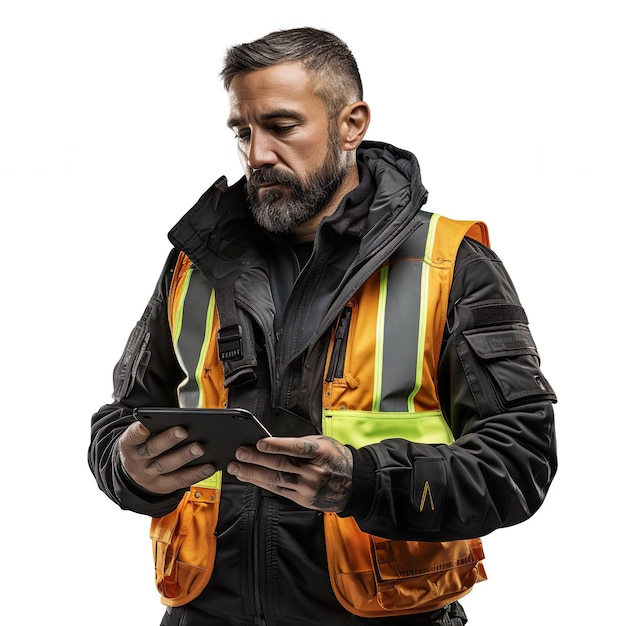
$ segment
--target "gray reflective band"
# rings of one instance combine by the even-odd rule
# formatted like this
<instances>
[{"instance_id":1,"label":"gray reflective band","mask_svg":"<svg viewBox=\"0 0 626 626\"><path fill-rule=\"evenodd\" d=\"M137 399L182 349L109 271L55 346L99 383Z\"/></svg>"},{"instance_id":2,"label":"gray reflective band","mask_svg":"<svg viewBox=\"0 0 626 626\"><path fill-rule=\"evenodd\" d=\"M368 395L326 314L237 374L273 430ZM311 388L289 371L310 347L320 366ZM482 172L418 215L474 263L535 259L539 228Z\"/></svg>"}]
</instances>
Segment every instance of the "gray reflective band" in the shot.
<instances>
[{"instance_id":1,"label":"gray reflective band","mask_svg":"<svg viewBox=\"0 0 626 626\"><path fill-rule=\"evenodd\" d=\"M424 346L419 337L421 316L427 312L427 292L422 295L423 287L423 264L429 230L429 222L417 230L401 248L401 260L392 259L386 276L386 295L384 303L384 323L382 327L383 335L378 337L377 341L383 350L380 374L379 404L373 409L387 412L406 411L413 411L413 397L418 390Z\"/></svg>"},{"instance_id":2,"label":"gray reflective band","mask_svg":"<svg viewBox=\"0 0 626 626\"><path fill-rule=\"evenodd\" d=\"M206 332L210 332L213 315L213 290L207 281L200 272L190 269L191 274L182 312L182 325L176 346L180 364L187 376L179 388L179 402L181 407L201 407L201 394L198 377L202 372L205 357L206 345L210 337ZM198 341L199 337L203 337L203 341Z\"/></svg>"}]
</instances>

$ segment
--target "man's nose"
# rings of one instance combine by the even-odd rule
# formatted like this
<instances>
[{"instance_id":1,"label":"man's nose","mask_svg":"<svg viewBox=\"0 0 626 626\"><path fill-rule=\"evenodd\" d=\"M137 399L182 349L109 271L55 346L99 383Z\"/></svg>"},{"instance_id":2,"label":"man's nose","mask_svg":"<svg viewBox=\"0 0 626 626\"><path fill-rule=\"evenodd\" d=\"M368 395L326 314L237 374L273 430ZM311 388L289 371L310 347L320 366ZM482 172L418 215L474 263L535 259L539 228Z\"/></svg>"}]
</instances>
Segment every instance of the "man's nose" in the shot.
<instances>
[{"instance_id":1,"label":"man's nose","mask_svg":"<svg viewBox=\"0 0 626 626\"><path fill-rule=\"evenodd\" d=\"M276 164L278 160L271 138L263 133L252 133L250 139L249 148L247 156L248 166L253 170L259 169L264 166L271 166Z\"/></svg>"}]
</instances>

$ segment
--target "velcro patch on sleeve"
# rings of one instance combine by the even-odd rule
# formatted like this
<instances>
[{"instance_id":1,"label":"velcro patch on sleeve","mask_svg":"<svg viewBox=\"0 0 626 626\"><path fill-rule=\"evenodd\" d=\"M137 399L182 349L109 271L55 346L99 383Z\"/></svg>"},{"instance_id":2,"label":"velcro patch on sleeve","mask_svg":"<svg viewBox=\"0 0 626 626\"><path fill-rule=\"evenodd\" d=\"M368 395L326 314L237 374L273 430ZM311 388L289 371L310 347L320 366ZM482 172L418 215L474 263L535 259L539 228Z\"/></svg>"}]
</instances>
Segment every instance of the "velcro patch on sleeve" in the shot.
<instances>
[{"instance_id":1,"label":"velcro patch on sleeve","mask_svg":"<svg viewBox=\"0 0 626 626\"><path fill-rule=\"evenodd\" d=\"M489 304L472 309L472 314L473 322L475 327L481 327L502 324L519 323L528 324L528 320L525 311L521 306L512 304Z\"/></svg>"}]
</instances>

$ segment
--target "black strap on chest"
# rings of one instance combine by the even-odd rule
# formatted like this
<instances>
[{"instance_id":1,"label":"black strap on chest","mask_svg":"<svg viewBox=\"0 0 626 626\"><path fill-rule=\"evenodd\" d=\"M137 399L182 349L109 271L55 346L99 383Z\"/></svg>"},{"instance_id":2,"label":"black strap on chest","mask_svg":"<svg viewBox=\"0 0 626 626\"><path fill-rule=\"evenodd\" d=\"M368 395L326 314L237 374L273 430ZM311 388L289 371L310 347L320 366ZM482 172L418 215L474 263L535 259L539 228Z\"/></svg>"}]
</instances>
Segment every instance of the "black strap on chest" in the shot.
<instances>
[{"instance_id":1,"label":"black strap on chest","mask_svg":"<svg viewBox=\"0 0 626 626\"><path fill-rule=\"evenodd\" d=\"M224 367L224 383L227 388L245 386L252 384L258 379L255 370L257 363L253 330L250 322L235 305L235 298L233 284L231 283L215 288L215 295L220 323L220 327L217 334L218 355Z\"/></svg>"}]
</instances>

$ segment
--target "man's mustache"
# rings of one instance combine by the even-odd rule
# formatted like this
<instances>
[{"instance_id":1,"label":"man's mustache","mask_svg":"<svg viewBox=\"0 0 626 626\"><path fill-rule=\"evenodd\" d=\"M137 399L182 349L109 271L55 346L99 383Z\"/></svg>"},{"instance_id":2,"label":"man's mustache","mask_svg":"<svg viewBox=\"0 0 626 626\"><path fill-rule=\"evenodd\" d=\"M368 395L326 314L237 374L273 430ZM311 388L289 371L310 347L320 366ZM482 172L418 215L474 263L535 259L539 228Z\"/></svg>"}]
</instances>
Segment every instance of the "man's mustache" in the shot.
<instances>
[{"instance_id":1,"label":"man's mustache","mask_svg":"<svg viewBox=\"0 0 626 626\"><path fill-rule=\"evenodd\" d=\"M251 173L248 180L248 185L249 189L256 189L260 186L266 184L279 184L292 186L292 187L297 185L299 181L294 175L288 172L281 171L274 168L261 168Z\"/></svg>"}]
</instances>

